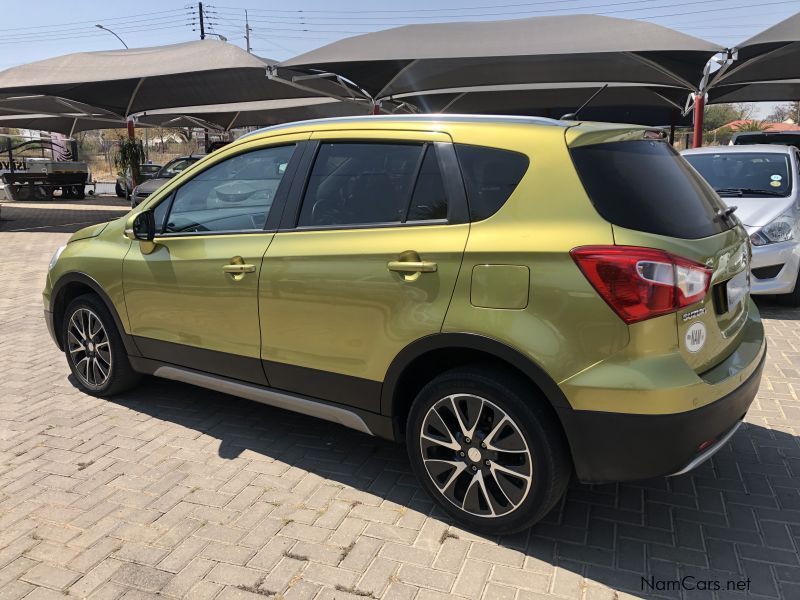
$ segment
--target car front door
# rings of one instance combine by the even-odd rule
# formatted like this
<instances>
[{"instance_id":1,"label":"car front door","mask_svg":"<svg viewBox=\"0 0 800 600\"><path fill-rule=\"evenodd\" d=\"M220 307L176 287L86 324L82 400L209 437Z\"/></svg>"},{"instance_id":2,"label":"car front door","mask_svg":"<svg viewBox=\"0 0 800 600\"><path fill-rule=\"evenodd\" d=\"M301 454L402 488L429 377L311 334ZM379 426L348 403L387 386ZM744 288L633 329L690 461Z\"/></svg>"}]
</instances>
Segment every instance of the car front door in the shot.
<instances>
[{"instance_id":1,"label":"car front door","mask_svg":"<svg viewBox=\"0 0 800 600\"><path fill-rule=\"evenodd\" d=\"M153 252L145 253L140 245L133 243L123 263L123 285L131 332L142 355L147 358L258 383L267 383L260 361L260 339L257 296L258 281L263 255L273 238L284 196L305 135L271 138L269 145L247 145L227 152L204 169L181 181L154 208L157 233Z\"/></svg>"},{"instance_id":2,"label":"car front door","mask_svg":"<svg viewBox=\"0 0 800 600\"><path fill-rule=\"evenodd\" d=\"M271 386L376 412L380 411L380 385L393 358L411 341L440 331L453 292L469 230L464 191L449 135L426 132L336 132L313 133L303 162L290 195L279 230L265 256L259 293L263 360Z\"/></svg>"}]
</instances>

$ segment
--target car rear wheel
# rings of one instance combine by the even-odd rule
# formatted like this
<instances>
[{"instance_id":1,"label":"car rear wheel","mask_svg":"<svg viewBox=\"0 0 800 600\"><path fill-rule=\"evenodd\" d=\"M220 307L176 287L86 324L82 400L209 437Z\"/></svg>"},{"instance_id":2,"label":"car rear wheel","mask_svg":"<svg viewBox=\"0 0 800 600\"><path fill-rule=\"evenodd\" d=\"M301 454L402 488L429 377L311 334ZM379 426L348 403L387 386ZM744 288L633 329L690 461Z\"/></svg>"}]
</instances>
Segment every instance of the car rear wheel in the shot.
<instances>
[{"instance_id":1,"label":"car rear wheel","mask_svg":"<svg viewBox=\"0 0 800 600\"><path fill-rule=\"evenodd\" d=\"M118 181L117 181L115 185L115 192L117 197L121 198L125 198L126 196L126 192Z\"/></svg>"},{"instance_id":2,"label":"car rear wheel","mask_svg":"<svg viewBox=\"0 0 800 600\"><path fill-rule=\"evenodd\" d=\"M127 390L135 386L140 376L132 369L120 335L108 310L101 300L93 295L83 295L72 301L67 308L63 317L61 337L69 366L80 388L88 394L96 396L110 396Z\"/></svg>"},{"instance_id":3,"label":"car rear wheel","mask_svg":"<svg viewBox=\"0 0 800 600\"><path fill-rule=\"evenodd\" d=\"M514 374L499 369L473 368L447 371L434 379L419 392L410 412L407 430L407 445L412 467L426 489L446 512L472 530L484 533L499 534L515 532L531 526L545 516L564 494L572 470L568 450L559 424L549 408L526 382Z\"/></svg>"}]
</instances>

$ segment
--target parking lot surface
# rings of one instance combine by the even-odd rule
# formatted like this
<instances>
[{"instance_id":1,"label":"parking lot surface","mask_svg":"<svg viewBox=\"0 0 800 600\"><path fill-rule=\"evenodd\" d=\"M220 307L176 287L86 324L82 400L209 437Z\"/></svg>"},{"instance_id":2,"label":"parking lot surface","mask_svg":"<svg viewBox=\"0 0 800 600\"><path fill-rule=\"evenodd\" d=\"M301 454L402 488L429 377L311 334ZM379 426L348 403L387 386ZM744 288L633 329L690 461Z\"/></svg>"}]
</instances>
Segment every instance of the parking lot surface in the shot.
<instances>
[{"instance_id":1,"label":"parking lot surface","mask_svg":"<svg viewBox=\"0 0 800 600\"><path fill-rule=\"evenodd\" d=\"M148 378L137 390L105 401L82 394L70 381L67 364L47 334L42 315L41 290L51 253L77 228L124 214L123 200L94 198L82 202L0 203L0 598L286 598L369 598L610 599L631 597L700 598L800 598L800 401L800 312L759 300L769 339L768 359L759 394L742 427L727 447L691 475L629 484L590 486L573 483L564 502L532 530L508 537L482 537L461 530L436 509L412 476L402 448L325 422L178 383Z\"/></svg>"}]
</instances>

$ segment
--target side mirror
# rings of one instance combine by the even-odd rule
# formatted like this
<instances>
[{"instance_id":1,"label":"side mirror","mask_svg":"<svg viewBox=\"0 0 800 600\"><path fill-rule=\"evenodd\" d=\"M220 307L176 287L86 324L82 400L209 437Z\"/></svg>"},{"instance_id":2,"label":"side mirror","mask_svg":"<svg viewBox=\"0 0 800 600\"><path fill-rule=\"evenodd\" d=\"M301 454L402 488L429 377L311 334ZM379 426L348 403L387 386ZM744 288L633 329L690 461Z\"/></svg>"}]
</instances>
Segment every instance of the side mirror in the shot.
<instances>
[{"instance_id":1,"label":"side mirror","mask_svg":"<svg viewBox=\"0 0 800 600\"><path fill-rule=\"evenodd\" d=\"M131 239L148 242L152 242L155 236L155 218L152 210L145 210L137 215L133 222Z\"/></svg>"}]
</instances>

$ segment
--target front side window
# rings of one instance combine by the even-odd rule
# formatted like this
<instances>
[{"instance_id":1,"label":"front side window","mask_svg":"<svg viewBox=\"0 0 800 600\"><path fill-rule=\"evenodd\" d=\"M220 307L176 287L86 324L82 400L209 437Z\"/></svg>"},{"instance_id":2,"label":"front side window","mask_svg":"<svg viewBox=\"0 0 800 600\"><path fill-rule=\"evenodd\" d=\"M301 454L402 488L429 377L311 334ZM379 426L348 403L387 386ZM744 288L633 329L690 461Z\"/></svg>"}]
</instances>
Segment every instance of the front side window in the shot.
<instances>
[{"instance_id":1,"label":"front side window","mask_svg":"<svg viewBox=\"0 0 800 600\"><path fill-rule=\"evenodd\" d=\"M791 174L790 157L785 153L756 153L726 152L722 151L718 153L689 154L684 156L686 159L721 196L734 196L787 197L791 190Z\"/></svg>"},{"instance_id":2,"label":"front side window","mask_svg":"<svg viewBox=\"0 0 800 600\"><path fill-rule=\"evenodd\" d=\"M262 149L240 154L216 164L201 172L184 184L176 191L163 228L163 233L181 233L263 230L281 180L294 150L294 145Z\"/></svg>"},{"instance_id":3,"label":"front side window","mask_svg":"<svg viewBox=\"0 0 800 600\"><path fill-rule=\"evenodd\" d=\"M447 215L447 202L434 146L429 144L343 143L324 143L320 146L305 193L298 223L298 227L343 226L395 223L410 221L446 219Z\"/></svg>"}]
</instances>

